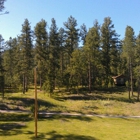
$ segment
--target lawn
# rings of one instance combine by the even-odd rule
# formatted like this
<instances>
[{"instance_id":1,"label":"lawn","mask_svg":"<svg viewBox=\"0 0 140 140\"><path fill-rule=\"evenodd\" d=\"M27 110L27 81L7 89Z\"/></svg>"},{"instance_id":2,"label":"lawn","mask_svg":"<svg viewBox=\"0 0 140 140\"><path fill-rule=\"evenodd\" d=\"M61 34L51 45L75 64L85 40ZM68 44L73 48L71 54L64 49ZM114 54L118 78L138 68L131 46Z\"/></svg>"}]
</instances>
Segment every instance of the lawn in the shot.
<instances>
[{"instance_id":1,"label":"lawn","mask_svg":"<svg viewBox=\"0 0 140 140\"><path fill-rule=\"evenodd\" d=\"M45 140L97 140L140 140L140 119L113 118L92 117L80 116L64 116L58 115L50 116L39 116L38 125L38 138L36 139ZM128 116L132 115L135 116L140 115L140 103L136 99L136 92L130 101L128 98L128 93L123 88L119 88L121 89L106 91L98 90L90 94L84 93L78 94L74 94L64 93L56 91L50 98L47 93L38 91L38 97L39 111L56 112L67 112L71 113L92 114L98 114ZM0 140L19 140L23 139L28 140L34 140L34 122L32 114L6 114L0 113ZM4 99L0 99L0 109L21 110L30 110L34 103L34 90L30 89L28 93L24 94L20 93L6 93Z\"/></svg>"},{"instance_id":2,"label":"lawn","mask_svg":"<svg viewBox=\"0 0 140 140\"><path fill-rule=\"evenodd\" d=\"M36 139L43 140L113 140L139 140L140 138L140 134L139 136L140 130L140 119L133 119L111 118L91 117L69 116L48 116L45 118L40 118L38 121L38 138ZM14 116L6 115L5 113L5 119L7 116L7 121L0 121L0 139L3 140L20 140L22 139L27 140L31 140L35 139L34 136L34 122L35 121L31 120L30 116L22 114L18 115L14 114ZM4 115L0 117L4 118Z\"/></svg>"}]
</instances>

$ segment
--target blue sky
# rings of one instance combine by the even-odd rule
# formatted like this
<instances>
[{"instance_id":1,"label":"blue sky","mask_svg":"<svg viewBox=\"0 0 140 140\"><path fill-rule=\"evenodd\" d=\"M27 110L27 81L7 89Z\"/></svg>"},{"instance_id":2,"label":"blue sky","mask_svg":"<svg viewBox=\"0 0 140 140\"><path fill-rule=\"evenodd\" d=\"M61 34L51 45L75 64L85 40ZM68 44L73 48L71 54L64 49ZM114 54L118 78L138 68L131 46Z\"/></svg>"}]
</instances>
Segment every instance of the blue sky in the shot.
<instances>
[{"instance_id":1,"label":"blue sky","mask_svg":"<svg viewBox=\"0 0 140 140\"><path fill-rule=\"evenodd\" d=\"M100 25L102 25L105 17L111 17L112 20L115 27L116 32L119 34L121 39L124 37L125 29L127 25L131 26L134 30L135 31L135 35L139 35L138 34L140 30L140 0L7 0L5 3L5 11L9 11L10 13L6 15L1 15L0 18L0 32L5 40L8 40L10 36L12 37L16 37L16 36L21 34L22 25L25 19L27 18L31 24L31 26L32 30L33 30L37 22L39 22L41 19L45 19L49 26L51 25L51 18L55 18L58 28L63 27L63 23L67 21L68 17L71 15L77 20L78 26L79 27L84 23L87 27L88 28L89 28L93 26L93 22L97 19Z\"/></svg>"}]
</instances>

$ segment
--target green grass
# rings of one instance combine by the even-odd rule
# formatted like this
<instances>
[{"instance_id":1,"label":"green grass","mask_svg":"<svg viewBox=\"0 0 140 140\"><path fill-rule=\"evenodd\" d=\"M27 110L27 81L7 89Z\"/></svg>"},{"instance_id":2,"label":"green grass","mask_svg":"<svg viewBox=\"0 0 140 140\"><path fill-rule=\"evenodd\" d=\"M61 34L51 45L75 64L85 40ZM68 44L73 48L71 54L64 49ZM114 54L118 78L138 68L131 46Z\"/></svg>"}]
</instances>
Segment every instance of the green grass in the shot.
<instances>
[{"instance_id":1,"label":"green grass","mask_svg":"<svg viewBox=\"0 0 140 140\"><path fill-rule=\"evenodd\" d=\"M136 96L133 96L131 100L128 100L128 93L121 89L119 90L118 88L118 92L115 88L114 92L112 91L101 91L99 90L94 92L90 94L82 94L54 93L51 98L46 94L43 92L38 92L38 99L39 109L40 111L57 112L81 113L84 114L100 114L113 115L136 116L140 115L140 111L137 110L139 110L140 102L137 102L136 97L137 92L133 94ZM17 109L30 110L31 107L34 103L34 90L30 90L29 92L25 94L19 93L15 93L9 94L11 93L6 93L4 99L0 99L0 109Z\"/></svg>"},{"instance_id":2,"label":"green grass","mask_svg":"<svg viewBox=\"0 0 140 140\"><path fill-rule=\"evenodd\" d=\"M38 125L38 138L36 139L43 140L113 140L140 140L140 119L109 118L94 117L74 116L57 116L59 115L50 116L39 116ZM94 114L121 115L127 116L134 115L140 115L139 107L140 103L136 99L136 92L130 101L128 98L128 93L122 88L115 89L117 88L109 90L97 90L90 94L85 93L83 94L73 94L58 92L57 91L53 94L51 98L43 92L38 92L38 103L40 107L39 110L44 110L48 112L67 112L71 113ZM0 113L0 140L19 140L23 139L28 140L34 140L34 122L33 118L31 114L6 114ZM0 109L18 109L29 110L34 103L34 89L28 91L28 93L24 94L20 93L6 93L4 99L0 98Z\"/></svg>"},{"instance_id":3,"label":"green grass","mask_svg":"<svg viewBox=\"0 0 140 140\"><path fill-rule=\"evenodd\" d=\"M113 140L139 140L140 138L140 134L139 136L140 130L140 119L133 119L109 118L91 117L69 116L50 116L46 118L40 118L38 121L38 140ZM12 118L15 120L17 119L17 121L12 121L12 119L9 119L9 121L0 121L0 139L3 140L22 140L20 139L29 140L33 140L35 139L34 134L34 122L35 121L31 120L30 116L25 116L23 113L24 117L23 117L16 115ZM19 119L20 118L25 118L25 120ZM8 115L4 115L7 116L8 118Z\"/></svg>"}]
</instances>

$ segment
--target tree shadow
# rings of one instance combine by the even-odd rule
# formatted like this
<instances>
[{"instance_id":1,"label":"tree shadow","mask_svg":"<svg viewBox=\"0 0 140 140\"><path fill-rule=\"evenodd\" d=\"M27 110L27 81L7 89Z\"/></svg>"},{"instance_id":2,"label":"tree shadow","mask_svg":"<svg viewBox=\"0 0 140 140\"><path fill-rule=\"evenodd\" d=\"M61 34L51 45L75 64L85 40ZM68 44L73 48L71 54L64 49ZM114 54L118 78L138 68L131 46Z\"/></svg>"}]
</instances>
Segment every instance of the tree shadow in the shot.
<instances>
[{"instance_id":1,"label":"tree shadow","mask_svg":"<svg viewBox=\"0 0 140 140\"><path fill-rule=\"evenodd\" d=\"M23 123L3 123L1 124L0 125L0 134L1 136L5 136L6 134L6 136L15 135L22 134L23 133L22 130L19 129L26 128L26 125Z\"/></svg>"},{"instance_id":2,"label":"tree shadow","mask_svg":"<svg viewBox=\"0 0 140 140\"><path fill-rule=\"evenodd\" d=\"M25 98L15 97L11 97L8 99L15 101L15 104L19 106L29 107L30 106L34 104L35 102L35 100L31 98ZM38 105L41 106L51 107L55 107L56 105L53 104L47 101L46 101L39 99L38 100ZM20 101L19 102L19 103L16 102Z\"/></svg>"},{"instance_id":3,"label":"tree shadow","mask_svg":"<svg viewBox=\"0 0 140 140\"><path fill-rule=\"evenodd\" d=\"M9 110L10 109L7 104L3 104L1 103L0 105L0 109L3 110Z\"/></svg>"},{"instance_id":4,"label":"tree shadow","mask_svg":"<svg viewBox=\"0 0 140 140\"><path fill-rule=\"evenodd\" d=\"M64 122L68 122L73 119L73 120L77 120L89 122L93 121L93 118L92 117L82 116L78 115L80 116L76 116L70 115L72 116L68 115L53 115L47 116L43 115L41 116L40 117L41 121L43 120L41 119L46 120L47 118L47 121L58 120L59 120L63 123Z\"/></svg>"},{"instance_id":5,"label":"tree shadow","mask_svg":"<svg viewBox=\"0 0 140 140\"><path fill-rule=\"evenodd\" d=\"M128 89L124 86L114 86L116 87L105 88L101 87L103 88L99 88L95 91L97 91L105 93L110 93L111 94L115 92L116 93L121 94L121 93L126 91Z\"/></svg>"},{"instance_id":6,"label":"tree shadow","mask_svg":"<svg viewBox=\"0 0 140 140\"><path fill-rule=\"evenodd\" d=\"M62 140L60 139L67 140L100 140L96 138L91 136L79 135L71 134L63 135L59 134L55 131L51 131L51 132L45 134L41 133L39 133L37 138L33 137L30 138L33 140L46 140L46 137L45 139L46 135L49 137L47 140Z\"/></svg>"},{"instance_id":7,"label":"tree shadow","mask_svg":"<svg viewBox=\"0 0 140 140\"><path fill-rule=\"evenodd\" d=\"M13 113L15 114L11 113L0 113L0 121L31 121L33 119L30 114L22 114L24 113L17 114Z\"/></svg>"},{"instance_id":8,"label":"tree shadow","mask_svg":"<svg viewBox=\"0 0 140 140\"><path fill-rule=\"evenodd\" d=\"M63 96L59 96L53 97L55 99L60 101L69 100L112 100L124 102L129 103L133 103L137 102L137 98L135 96L135 99L133 95L133 98L131 100L127 98L122 96L123 97L117 96L116 96L111 93L107 94L109 93L98 92L96 93L95 93L87 94L89 93L85 94L72 94ZM123 93L119 93L117 94L121 94ZM113 95L110 95L111 94Z\"/></svg>"}]
</instances>

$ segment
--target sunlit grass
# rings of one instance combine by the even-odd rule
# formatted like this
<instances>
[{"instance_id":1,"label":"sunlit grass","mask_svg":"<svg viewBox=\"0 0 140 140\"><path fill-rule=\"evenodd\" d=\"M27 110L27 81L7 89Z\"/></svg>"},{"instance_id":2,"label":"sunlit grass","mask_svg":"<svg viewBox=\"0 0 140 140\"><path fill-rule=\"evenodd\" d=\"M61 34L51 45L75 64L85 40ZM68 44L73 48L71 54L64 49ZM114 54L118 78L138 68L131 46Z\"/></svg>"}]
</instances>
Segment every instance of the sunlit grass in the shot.
<instances>
[{"instance_id":1,"label":"sunlit grass","mask_svg":"<svg viewBox=\"0 0 140 140\"><path fill-rule=\"evenodd\" d=\"M140 134L139 136L140 131L139 126L140 128L140 119L131 119L111 118L87 117L74 116L72 116L51 116L43 119L39 119L38 124L38 138L36 139L45 140L96 140L139 140L140 138ZM0 120L0 139L5 140L19 140L23 139L30 140L35 139L34 136L34 121L25 121L21 120L15 122L11 121L1 122ZM27 120L28 116L24 116ZM9 125L11 127L8 129Z\"/></svg>"},{"instance_id":2,"label":"sunlit grass","mask_svg":"<svg viewBox=\"0 0 140 140\"><path fill-rule=\"evenodd\" d=\"M116 91L111 93L110 92L98 91L94 91L93 93L84 95L82 94L71 94L55 92L52 96L53 97L49 97L49 94L45 93L42 91L38 91L38 101L39 109L40 111L55 112L66 112L73 113L92 114L96 114L115 115L119 115L130 116L128 115L135 116L140 115L139 106L140 106L140 102L137 102L135 97L137 93L134 93L134 95L131 101L128 98L128 93L124 91L125 92L120 92ZM22 92L16 93L6 93L4 99L0 99L0 110L1 108L12 109L17 109L30 110L31 107L34 103L34 91L35 90L31 89L25 94L20 93Z\"/></svg>"},{"instance_id":3,"label":"sunlit grass","mask_svg":"<svg viewBox=\"0 0 140 140\"><path fill-rule=\"evenodd\" d=\"M104 140L140 140L139 132L140 134L140 119L109 118L94 117L76 116L57 116L59 115L52 116L46 115L48 116L39 116L38 125L38 139L43 140ZM112 92L96 91L90 94L70 94L63 92L55 92L50 98L48 93L38 91L38 97L39 111L56 112L67 112L71 113L92 114L118 115L128 116L132 115L135 116L140 115L139 106L140 108L140 103L136 101L136 97L135 97L137 93L133 96L132 100L128 100L128 93L124 91L120 92L116 91ZM0 113L0 140L19 140L23 139L28 140L34 140L34 122L32 114L6 114ZM30 89L26 94L22 94L21 92L17 93L6 93L4 99L0 98L0 109L18 109L29 110L34 103L34 90Z\"/></svg>"}]
</instances>

